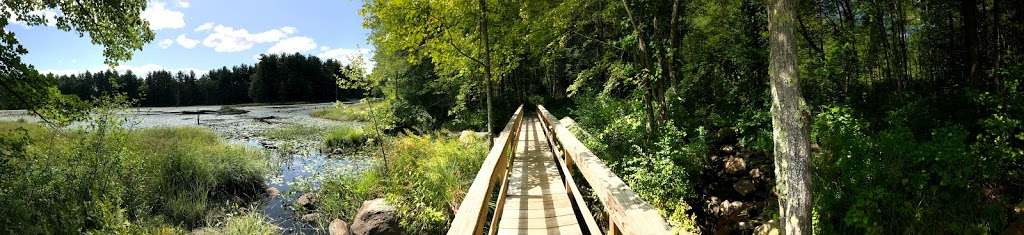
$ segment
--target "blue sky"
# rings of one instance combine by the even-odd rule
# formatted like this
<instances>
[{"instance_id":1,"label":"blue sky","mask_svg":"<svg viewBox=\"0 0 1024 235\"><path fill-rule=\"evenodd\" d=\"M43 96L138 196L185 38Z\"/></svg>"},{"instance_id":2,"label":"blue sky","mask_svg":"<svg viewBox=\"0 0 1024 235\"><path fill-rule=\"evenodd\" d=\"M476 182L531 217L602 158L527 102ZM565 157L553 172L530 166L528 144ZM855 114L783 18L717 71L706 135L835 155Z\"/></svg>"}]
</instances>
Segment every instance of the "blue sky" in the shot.
<instances>
[{"instance_id":1,"label":"blue sky","mask_svg":"<svg viewBox=\"0 0 1024 235\"><path fill-rule=\"evenodd\" d=\"M253 0L237 1L215 0L154 0L149 2L144 16L150 23L156 38L140 51L135 52L132 60L124 62L116 69L123 70L131 69L137 73L161 69L176 71L181 70L195 70L199 74L209 69L257 62L258 55L266 53L299 53L342 60L345 64L353 55L361 54L367 59L371 59L372 47L367 41L368 31L362 27L362 18L358 13L363 1L347 0L317 1ZM42 25L28 26L16 22L7 26L30 52L22 59L42 72L64 74L109 68L103 62L102 47L90 44L88 37L78 37L78 33L60 31L54 27ZM38 12L38 14L60 14L52 11Z\"/></svg>"}]
</instances>

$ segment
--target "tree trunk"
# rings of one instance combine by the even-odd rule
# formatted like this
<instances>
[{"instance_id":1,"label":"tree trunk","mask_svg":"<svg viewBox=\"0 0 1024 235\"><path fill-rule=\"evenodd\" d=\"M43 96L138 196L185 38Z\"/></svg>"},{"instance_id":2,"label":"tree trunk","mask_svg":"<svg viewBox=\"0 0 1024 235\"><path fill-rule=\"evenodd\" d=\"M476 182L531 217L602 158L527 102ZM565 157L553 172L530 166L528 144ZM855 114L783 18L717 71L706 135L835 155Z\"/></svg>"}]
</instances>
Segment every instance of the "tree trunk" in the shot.
<instances>
[{"instance_id":1,"label":"tree trunk","mask_svg":"<svg viewBox=\"0 0 1024 235\"><path fill-rule=\"evenodd\" d=\"M654 82L652 78L655 72L654 67L651 61L652 55L651 51L647 47L647 40L645 35L638 22L634 16L630 7L626 0L622 0L623 5L626 12L627 16L637 35L639 50L641 54L640 59L643 66L650 75L645 75L643 79L644 86L646 90L643 98L646 108L646 113L647 119L646 130L649 134L658 132L658 123L657 108L654 103L654 94L655 90L654 86Z\"/></svg>"},{"instance_id":2,"label":"tree trunk","mask_svg":"<svg viewBox=\"0 0 1024 235\"><path fill-rule=\"evenodd\" d=\"M962 45L964 52L964 68L966 73L965 75L969 82L968 84L977 84L979 81L977 74L978 66L978 17L977 0L964 0L959 7L962 22L961 35Z\"/></svg>"},{"instance_id":3,"label":"tree trunk","mask_svg":"<svg viewBox=\"0 0 1024 235\"><path fill-rule=\"evenodd\" d=\"M785 234L811 234L811 214L812 208L809 157L810 152L808 128L809 114L800 90L797 65L796 39L793 35L795 26L795 0L772 0L768 7L770 60L769 64L770 86L772 105L771 109L773 132L776 181L776 190L779 196L780 218Z\"/></svg>"},{"instance_id":4,"label":"tree trunk","mask_svg":"<svg viewBox=\"0 0 1024 235\"><path fill-rule=\"evenodd\" d=\"M492 90L491 62L490 55L489 41L487 25L486 0L479 0L481 15L480 21L481 27L481 35L484 48L484 59L485 77L484 75L485 82L486 98L487 120L487 129L489 146L493 146L493 135L494 131L493 126Z\"/></svg>"}]
</instances>

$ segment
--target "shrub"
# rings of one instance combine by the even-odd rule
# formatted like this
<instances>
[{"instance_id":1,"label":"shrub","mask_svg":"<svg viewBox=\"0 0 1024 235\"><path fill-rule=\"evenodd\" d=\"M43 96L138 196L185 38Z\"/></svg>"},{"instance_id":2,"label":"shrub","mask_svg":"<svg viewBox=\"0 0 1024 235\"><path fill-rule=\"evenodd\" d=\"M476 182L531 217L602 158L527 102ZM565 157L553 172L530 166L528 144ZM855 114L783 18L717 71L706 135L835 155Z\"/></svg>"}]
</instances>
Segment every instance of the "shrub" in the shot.
<instances>
[{"instance_id":1,"label":"shrub","mask_svg":"<svg viewBox=\"0 0 1024 235\"><path fill-rule=\"evenodd\" d=\"M821 150L813 156L816 223L815 228L824 233L912 233L922 231L929 231L941 233L991 233L1003 228L1007 216L999 204L985 199L980 175L992 169L981 161L977 161L978 155L969 148L966 131L956 126L944 127L932 130L930 139L917 140L908 128L898 126L883 130L874 135L867 134L867 125L853 115L849 108L836 107L828 109L817 116L813 125L813 139L819 143Z\"/></svg>"},{"instance_id":2,"label":"shrub","mask_svg":"<svg viewBox=\"0 0 1024 235\"><path fill-rule=\"evenodd\" d=\"M398 208L402 228L408 232L431 234L443 233L448 227L448 219L453 215L450 206L460 202L475 175L486 154L486 145L482 142L462 143L455 139L445 137L406 135L390 140L386 151L387 155L386 161L382 158L374 163L374 169L354 175L341 175L330 177L321 184L320 199L322 206L318 209L322 213L339 218L351 218L364 200L383 197Z\"/></svg>"},{"instance_id":3,"label":"shrub","mask_svg":"<svg viewBox=\"0 0 1024 235\"><path fill-rule=\"evenodd\" d=\"M362 129L349 126L343 126L328 131L324 136L325 145L330 148L337 148L356 147L361 145L367 141L367 137Z\"/></svg>"},{"instance_id":4,"label":"shrub","mask_svg":"<svg viewBox=\"0 0 1024 235\"><path fill-rule=\"evenodd\" d=\"M209 130L194 128L164 128L133 130L122 129L116 119L107 116L95 118L86 130L47 130L27 124L0 123L0 142L4 142L0 182L0 211L4 216L0 221L0 226L8 232L47 233L74 233L91 231L101 233L124 232L135 228L130 221L151 221L150 218L163 218L173 225L195 226L200 224L211 210L222 207L221 203L238 196L251 198L261 192L267 166L265 155L259 152L226 144ZM24 128L9 129L11 125L28 126ZM142 230L153 228L163 231L158 224Z\"/></svg>"}]
</instances>

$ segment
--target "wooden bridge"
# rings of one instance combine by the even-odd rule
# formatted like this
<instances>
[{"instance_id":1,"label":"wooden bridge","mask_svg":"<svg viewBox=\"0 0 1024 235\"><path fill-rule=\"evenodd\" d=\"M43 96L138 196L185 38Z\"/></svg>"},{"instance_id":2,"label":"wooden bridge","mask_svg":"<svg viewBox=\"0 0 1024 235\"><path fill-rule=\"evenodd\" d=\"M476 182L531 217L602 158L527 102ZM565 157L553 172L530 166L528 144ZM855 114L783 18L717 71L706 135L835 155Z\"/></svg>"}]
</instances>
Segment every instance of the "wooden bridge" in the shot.
<instances>
[{"instance_id":1,"label":"wooden bridge","mask_svg":"<svg viewBox=\"0 0 1024 235\"><path fill-rule=\"evenodd\" d=\"M642 200L596 156L583 145L576 137L542 106L538 105L536 112L526 116L522 106L518 108L496 139L473 183L460 205L448 234L586 234L670 234L669 227L658 211ZM601 212L608 221L604 224L598 224L578 185L587 185L597 197L596 208L605 208Z\"/></svg>"}]
</instances>

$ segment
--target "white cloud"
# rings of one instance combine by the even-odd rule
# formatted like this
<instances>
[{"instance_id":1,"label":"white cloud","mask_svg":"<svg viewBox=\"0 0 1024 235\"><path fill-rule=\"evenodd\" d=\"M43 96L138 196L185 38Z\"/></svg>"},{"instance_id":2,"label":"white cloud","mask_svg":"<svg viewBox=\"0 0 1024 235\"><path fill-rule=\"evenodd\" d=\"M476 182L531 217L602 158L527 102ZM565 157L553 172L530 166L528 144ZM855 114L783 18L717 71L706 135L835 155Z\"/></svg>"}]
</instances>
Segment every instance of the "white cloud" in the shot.
<instances>
[{"instance_id":1,"label":"white cloud","mask_svg":"<svg viewBox=\"0 0 1024 235\"><path fill-rule=\"evenodd\" d=\"M287 34L293 34L297 32L297 29L294 27L288 26L286 26L279 29Z\"/></svg>"},{"instance_id":2,"label":"white cloud","mask_svg":"<svg viewBox=\"0 0 1024 235\"><path fill-rule=\"evenodd\" d=\"M305 52L316 48L317 46L313 39L306 37L293 37L287 38L278 42L274 45L268 49L267 53L271 54Z\"/></svg>"},{"instance_id":3,"label":"white cloud","mask_svg":"<svg viewBox=\"0 0 1024 235\"><path fill-rule=\"evenodd\" d=\"M360 55L365 62L364 67L368 73L370 70L371 72L376 63L372 60L372 55L373 51L369 49L357 49L337 48L323 51L316 56L325 59L334 59L338 61L343 65L347 65L351 64L352 60Z\"/></svg>"},{"instance_id":4,"label":"white cloud","mask_svg":"<svg viewBox=\"0 0 1024 235\"><path fill-rule=\"evenodd\" d=\"M248 50L256 44L263 43L275 42L285 38L296 31L294 27L284 27L277 29L273 29L254 34L245 29L236 29L222 25L218 25L212 28L212 33L205 38L202 43L204 46L213 48L218 52L238 52Z\"/></svg>"},{"instance_id":5,"label":"white cloud","mask_svg":"<svg viewBox=\"0 0 1024 235\"><path fill-rule=\"evenodd\" d=\"M176 3L178 7L183 8L189 8L190 6L190 2L187 0L177 0Z\"/></svg>"},{"instance_id":6,"label":"white cloud","mask_svg":"<svg viewBox=\"0 0 1024 235\"><path fill-rule=\"evenodd\" d=\"M213 28L216 25L212 22L207 22L203 24L194 29L195 32L207 31Z\"/></svg>"},{"instance_id":7,"label":"white cloud","mask_svg":"<svg viewBox=\"0 0 1024 235\"><path fill-rule=\"evenodd\" d=\"M324 52L329 50L332 48L328 46L321 46L320 48L320 52Z\"/></svg>"},{"instance_id":8,"label":"white cloud","mask_svg":"<svg viewBox=\"0 0 1024 235\"><path fill-rule=\"evenodd\" d=\"M152 30L169 29L175 29L185 27L184 15L182 12L170 10L165 7L165 3L157 1L148 2L148 7L141 13L142 17L148 21Z\"/></svg>"},{"instance_id":9,"label":"white cloud","mask_svg":"<svg viewBox=\"0 0 1024 235\"><path fill-rule=\"evenodd\" d=\"M175 39L178 44L185 48L186 48L190 49L195 47L199 42L198 40L188 38L185 34L181 34Z\"/></svg>"},{"instance_id":10,"label":"white cloud","mask_svg":"<svg viewBox=\"0 0 1024 235\"><path fill-rule=\"evenodd\" d=\"M169 47L169 46L173 44L173 40L169 39L161 39L163 40L159 41L158 46L165 49Z\"/></svg>"}]
</instances>

